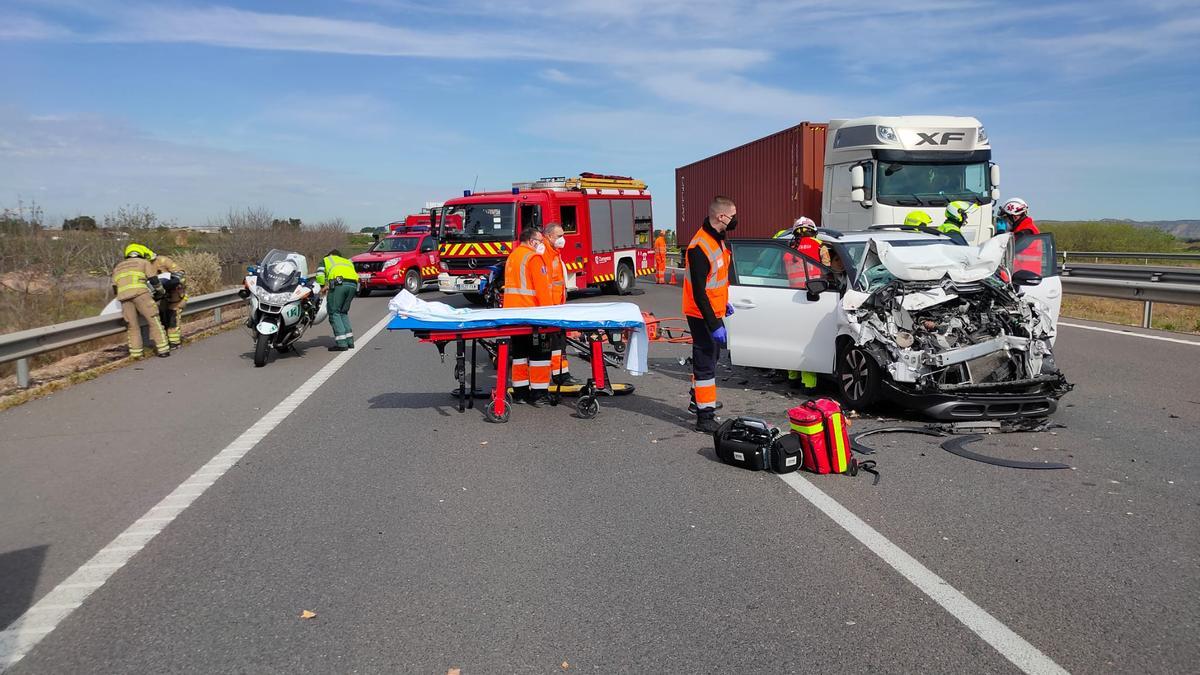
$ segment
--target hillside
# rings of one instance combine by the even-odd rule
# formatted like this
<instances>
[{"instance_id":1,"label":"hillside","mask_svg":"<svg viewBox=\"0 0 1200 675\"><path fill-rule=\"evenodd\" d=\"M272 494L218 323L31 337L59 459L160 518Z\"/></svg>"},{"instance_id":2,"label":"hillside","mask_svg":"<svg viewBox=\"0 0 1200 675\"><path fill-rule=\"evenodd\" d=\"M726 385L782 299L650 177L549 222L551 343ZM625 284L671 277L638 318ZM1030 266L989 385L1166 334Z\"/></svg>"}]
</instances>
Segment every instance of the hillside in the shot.
<instances>
[{"instance_id":1,"label":"hillside","mask_svg":"<svg viewBox=\"0 0 1200 675\"><path fill-rule=\"evenodd\" d=\"M1153 228L1171 235L1178 239L1185 241L1200 241L1200 220L1144 221L1139 221L1128 219L1115 219L1109 218L1094 222L1109 223L1127 223L1138 227ZM1067 222L1067 221L1048 221L1040 221L1049 224Z\"/></svg>"}]
</instances>

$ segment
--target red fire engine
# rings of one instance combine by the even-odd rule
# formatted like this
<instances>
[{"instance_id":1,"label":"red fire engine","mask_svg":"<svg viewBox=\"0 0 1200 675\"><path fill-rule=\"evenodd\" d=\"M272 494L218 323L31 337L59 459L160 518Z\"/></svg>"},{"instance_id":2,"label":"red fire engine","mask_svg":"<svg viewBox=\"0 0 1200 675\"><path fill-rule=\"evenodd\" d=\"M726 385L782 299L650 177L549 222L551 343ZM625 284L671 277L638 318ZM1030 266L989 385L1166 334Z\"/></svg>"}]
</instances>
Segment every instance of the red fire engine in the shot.
<instances>
[{"instance_id":1,"label":"red fire engine","mask_svg":"<svg viewBox=\"0 0 1200 675\"><path fill-rule=\"evenodd\" d=\"M464 197L447 200L440 210L439 247L442 272L439 276L439 289L446 293L461 292L476 304L494 304L503 281L503 265L524 226L558 223L564 226L566 245L561 254L568 273L568 290L599 286L612 293L627 294L638 276L655 274L652 246L653 231L651 197L644 182L627 177L583 173L576 178L548 178L526 183L514 183L510 192L464 192Z\"/></svg>"}]
</instances>

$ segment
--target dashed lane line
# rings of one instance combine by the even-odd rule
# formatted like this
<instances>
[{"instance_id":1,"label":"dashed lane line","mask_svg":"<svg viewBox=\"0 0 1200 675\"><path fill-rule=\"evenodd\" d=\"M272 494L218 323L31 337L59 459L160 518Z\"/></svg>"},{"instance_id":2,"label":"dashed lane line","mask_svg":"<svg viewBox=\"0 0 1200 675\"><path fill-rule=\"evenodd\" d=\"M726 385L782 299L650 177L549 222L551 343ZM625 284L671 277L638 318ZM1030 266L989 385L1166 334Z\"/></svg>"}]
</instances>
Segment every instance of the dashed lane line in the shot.
<instances>
[{"instance_id":1,"label":"dashed lane line","mask_svg":"<svg viewBox=\"0 0 1200 675\"><path fill-rule=\"evenodd\" d=\"M261 440L293 412L381 331L387 326L390 316L380 321L358 340L357 348L338 355L174 490L41 599L0 633L0 673L17 663L60 623L201 495ZM142 538L141 543L129 544L129 538Z\"/></svg>"},{"instance_id":2,"label":"dashed lane line","mask_svg":"<svg viewBox=\"0 0 1200 675\"><path fill-rule=\"evenodd\" d=\"M782 480L959 621L1022 671L1031 674L1066 674L1066 670L948 583L798 473L778 475Z\"/></svg>"},{"instance_id":3,"label":"dashed lane line","mask_svg":"<svg viewBox=\"0 0 1200 675\"><path fill-rule=\"evenodd\" d=\"M1196 340L1190 340L1138 333L1127 330L1112 329L1060 321L1057 325L1081 329L1115 334L1127 336L1196 346L1200 346L1200 341Z\"/></svg>"}]
</instances>

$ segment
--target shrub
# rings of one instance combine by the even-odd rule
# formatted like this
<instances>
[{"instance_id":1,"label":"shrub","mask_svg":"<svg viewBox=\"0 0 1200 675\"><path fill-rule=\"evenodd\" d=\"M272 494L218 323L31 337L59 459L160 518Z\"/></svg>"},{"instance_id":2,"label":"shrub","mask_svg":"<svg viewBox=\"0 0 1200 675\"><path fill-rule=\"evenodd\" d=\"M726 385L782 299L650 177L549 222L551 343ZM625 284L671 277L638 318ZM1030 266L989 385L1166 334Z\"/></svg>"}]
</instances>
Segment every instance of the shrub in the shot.
<instances>
[{"instance_id":1,"label":"shrub","mask_svg":"<svg viewBox=\"0 0 1200 675\"><path fill-rule=\"evenodd\" d=\"M187 252L174 256L174 259L186 275L187 283L187 292L191 295L199 295L216 291L220 289L222 272L220 261L216 255L210 252Z\"/></svg>"}]
</instances>

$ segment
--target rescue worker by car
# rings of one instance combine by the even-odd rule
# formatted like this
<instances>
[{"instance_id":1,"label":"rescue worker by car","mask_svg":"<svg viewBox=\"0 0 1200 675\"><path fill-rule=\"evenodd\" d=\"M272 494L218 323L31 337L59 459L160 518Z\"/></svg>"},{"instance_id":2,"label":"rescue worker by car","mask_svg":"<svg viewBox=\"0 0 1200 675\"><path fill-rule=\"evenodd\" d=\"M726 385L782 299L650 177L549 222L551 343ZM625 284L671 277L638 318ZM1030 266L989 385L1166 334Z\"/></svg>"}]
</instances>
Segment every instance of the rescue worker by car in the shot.
<instances>
[{"instance_id":1,"label":"rescue worker by car","mask_svg":"<svg viewBox=\"0 0 1200 675\"><path fill-rule=\"evenodd\" d=\"M1001 219L1007 224L1007 230L1012 232L1016 236L1041 234L1034 221L1028 214L1029 206L1022 198L1010 198L1001 207Z\"/></svg>"},{"instance_id":2,"label":"rescue worker by car","mask_svg":"<svg viewBox=\"0 0 1200 675\"><path fill-rule=\"evenodd\" d=\"M530 226L521 231L518 244L506 259L504 275L505 284L502 305L505 309L547 306L553 304L550 283L550 276L544 257L546 250L543 233L540 227ZM551 358L549 350L535 349L533 336L513 336L512 341L512 383L515 400L539 407L548 398L551 375Z\"/></svg>"},{"instance_id":3,"label":"rescue worker by car","mask_svg":"<svg viewBox=\"0 0 1200 675\"><path fill-rule=\"evenodd\" d=\"M909 213L905 218L903 224L908 227L932 227L932 217L926 212L922 210L916 210Z\"/></svg>"},{"instance_id":4,"label":"rescue worker by car","mask_svg":"<svg viewBox=\"0 0 1200 675\"><path fill-rule=\"evenodd\" d=\"M354 336L348 314L353 300L357 293L358 277L352 262L341 255L339 250L333 249L325 257L315 276L317 283L322 285L327 297L327 312L336 345L328 347L328 351L344 351L354 348Z\"/></svg>"},{"instance_id":5,"label":"rescue worker by car","mask_svg":"<svg viewBox=\"0 0 1200 675\"><path fill-rule=\"evenodd\" d=\"M655 256L656 280L657 285L666 283L666 270L667 262L666 258L667 250L667 242L665 230L659 230L653 245Z\"/></svg>"},{"instance_id":6,"label":"rescue worker by car","mask_svg":"<svg viewBox=\"0 0 1200 675\"><path fill-rule=\"evenodd\" d=\"M791 246L809 260L818 260L827 267L834 268L834 263L828 246L816 238L817 232L816 223L810 218L802 216L795 221L792 227L776 232L774 239L791 239ZM822 278L825 274L824 269L802 258L784 256L784 266L790 288L805 289L809 278ZM805 371L789 370L786 375L790 387L810 391L817 387L817 377L815 373Z\"/></svg>"},{"instance_id":7,"label":"rescue worker by car","mask_svg":"<svg viewBox=\"0 0 1200 675\"><path fill-rule=\"evenodd\" d=\"M686 271L682 296L682 309L687 321L692 339L692 380L691 395L697 416L695 430L712 434L719 427L714 413L717 408L716 366L721 348L727 344L727 333L723 318L733 314L733 308L728 304L730 253L724 238L737 227L737 208L733 200L725 196L716 196L709 205L708 214L700 228L685 249L685 263Z\"/></svg>"},{"instance_id":8,"label":"rescue worker by car","mask_svg":"<svg viewBox=\"0 0 1200 675\"><path fill-rule=\"evenodd\" d=\"M944 222L937 227L938 231L946 235L956 244L967 245L962 229L966 223L968 214L974 209L976 205L963 201L953 201L946 205Z\"/></svg>"},{"instance_id":9,"label":"rescue worker by car","mask_svg":"<svg viewBox=\"0 0 1200 675\"><path fill-rule=\"evenodd\" d=\"M180 347L182 342L181 337L182 312L187 300L185 285L186 281L184 272L173 259L165 255L159 255L152 251L150 260L154 264L157 274L170 274L170 280L163 280L163 287L165 291L165 296L159 300L159 314L170 345L172 349Z\"/></svg>"},{"instance_id":10,"label":"rescue worker by car","mask_svg":"<svg viewBox=\"0 0 1200 675\"><path fill-rule=\"evenodd\" d=\"M544 227L545 251L543 255L549 278L549 305L564 305L567 300L567 290L566 281L568 276L565 263L562 259L562 252L566 245L564 228L559 223L551 222ZM550 365L552 382L559 387L579 385L583 383L570 375L568 359L565 354L566 332L553 335L550 340Z\"/></svg>"},{"instance_id":11,"label":"rescue worker by car","mask_svg":"<svg viewBox=\"0 0 1200 675\"><path fill-rule=\"evenodd\" d=\"M115 266L112 273L112 285L127 325L127 340L130 356L137 359L143 355L143 345L138 315L146 320L158 357L169 357L170 349L160 318L154 295L162 293L162 287L155 266L151 263L152 251L142 244L130 243L124 250L124 259Z\"/></svg>"}]
</instances>

